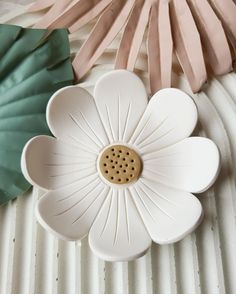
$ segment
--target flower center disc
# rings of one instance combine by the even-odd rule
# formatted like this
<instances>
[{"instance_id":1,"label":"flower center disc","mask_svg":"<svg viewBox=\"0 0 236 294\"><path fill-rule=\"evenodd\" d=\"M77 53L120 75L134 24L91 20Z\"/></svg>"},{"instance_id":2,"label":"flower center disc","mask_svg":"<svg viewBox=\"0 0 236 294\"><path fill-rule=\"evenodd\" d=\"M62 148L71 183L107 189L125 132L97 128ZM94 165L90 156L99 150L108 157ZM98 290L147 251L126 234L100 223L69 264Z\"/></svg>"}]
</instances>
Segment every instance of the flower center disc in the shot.
<instances>
[{"instance_id":1,"label":"flower center disc","mask_svg":"<svg viewBox=\"0 0 236 294\"><path fill-rule=\"evenodd\" d=\"M140 158L138 154L132 149L126 146L122 145L114 145L104 150L100 157L99 162L99 168L102 175L106 180L114 184L127 184L131 182L135 181L139 178L142 168L142 163Z\"/></svg>"}]
</instances>

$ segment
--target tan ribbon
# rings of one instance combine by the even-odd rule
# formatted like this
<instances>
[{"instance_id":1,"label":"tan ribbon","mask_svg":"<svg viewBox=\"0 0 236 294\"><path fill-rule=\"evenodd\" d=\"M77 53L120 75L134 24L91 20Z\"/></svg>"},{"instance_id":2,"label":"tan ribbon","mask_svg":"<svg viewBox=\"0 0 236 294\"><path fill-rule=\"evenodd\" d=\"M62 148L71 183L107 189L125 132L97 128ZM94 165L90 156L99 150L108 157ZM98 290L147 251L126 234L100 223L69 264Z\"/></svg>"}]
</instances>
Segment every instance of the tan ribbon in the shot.
<instances>
[{"instance_id":1,"label":"tan ribbon","mask_svg":"<svg viewBox=\"0 0 236 294\"><path fill-rule=\"evenodd\" d=\"M171 86L171 81L173 45L179 62L189 81L193 92L199 91L207 79L207 75L204 57L205 53L214 74L218 75L228 72L232 69L232 59L225 32L227 34L235 51L236 51L236 4L231 0L102 0L39 0L30 8L36 10L50 8L43 18L34 26L38 28L50 28L67 27L70 32L74 32L96 17L100 16L87 39L74 59L73 64L77 80L81 79L91 68L109 45L126 24L116 56L115 68L123 68L133 71L146 29L148 27L147 43L148 65L151 92L153 93L162 88Z\"/></svg>"},{"instance_id":2,"label":"tan ribbon","mask_svg":"<svg viewBox=\"0 0 236 294\"><path fill-rule=\"evenodd\" d=\"M87 39L76 56L73 62L73 66L76 74L76 78L79 80L88 72L95 62L102 54L107 47L113 40L125 23L128 16L134 4L135 0L118 0L113 0L109 6L107 7L98 20L95 26Z\"/></svg>"},{"instance_id":3,"label":"tan ribbon","mask_svg":"<svg viewBox=\"0 0 236 294\"><path fill-rule=\"evenodd\" d=\"M232 70L232 59L228 43L221 21L217 17L207 0L187 0L190 7L200 34L202 43L207 57L206 59L209 63L214 75L221 75L227 73Z\"/></svg>"},{"instance_id":4,"label":"tan ribbon","mask_svg":"<svg viewBox=\"0 0 236 294\"><path fill-rule=\"evenodd\" d=\"M186 0L172 0L170 4L171 4L171 22L173 30L173 38L175 46L176 55L187 77L192 88L193 92L197 92L207 80L207 74L203 54L200 37L189 7L186 2Z\"/></svg>"},{"instance_id":5,"label":"tan ribbon","mask_svg":"<svg viewBox=\"0 0 236 294\"><path fill-rule=\"evenodd\" d=\"M173 50L173 45L171 29L170 25L169 6L168 1L161 1L158 3L154 3L152 6L150 18L149 23L149 27L147 40L148 60L148 67L150 86L151 93L155 93L162 88L171 87L172 60Z\"/></svg>"},{"instance_id":6,"label":"tan ribbon","mask_svg":"<svg viewBox=\"0 0 236 294\"><path fill-rule=\"evenodd\" d=\"M149 13L151 8L151 2L146 0L136 0L135 4L132 10L127 23L121 39L120 45L117 52L115 68L120 69L127 69L133 72L138 53L141 46L145 30L147 26L149 17Z\"/></svg>"},{"instance_id":7,"label":"tan ribbon","mask_svg":"<svg viewBox=\"0 0 236 294\"><path fill-rule=\"evenodd\" d=\"M64 9L66 9L69 4L70 4L71 0L57 0L55 3L45 15L45 16L41 18L41 20L37 23L35 24L34 28L49 28L49 26L52 20L58 17L58 15L64 11Z\"/></svg>"},{"instance_id":8,"label":"tan ribbon","mask_svg":"<svg viewBox=\"0 0 236 294\"><path fill-rule=\"evenodd\" d=\"M95 0L91 1L85 0L81 0L79 1L77 0L66 10L64 14L61 14L56 21L55 19L54 26L57 27L64 26L68 27L70 32L72 33L74 32L84 25L89 22L100 14L111 2L111 0Z\"/></svg>"},{"instance_id":9,"label":"tan ribbon","mask_svg":"<svg viewBox=\"0 0 236 294\"><path fill-rule=\"evenodd\" d=\"M49 12L39 21L41 22L36 23L35 27L41 27L53 29L57 28L66 27L68 28L70 32L74 32L94 18L100 14L107 6L112 0L94 0L90 1L86 0L61 0L53 6Z\"/></svg>"},{"instance_id":10,"label":"tan ribbon","mask_svg":"<svg viewBox=\"0 0 236 294\"><path fill-rule=\"evenodd\" d=\"M42 10L50 7L54 4L55 4L56 0L37 0L33 5L32 4L28 10L29 12L33 12Z\"/></svg>"},{"instance_id":11,"label":"tan ribbon","mask_svg":"<svg viewBox=\"0 0 236 294\"><path fill-rule=\"evenodd\" d=\"M236 20L235 22L236 16L236 7L235 3L231 0L209 0L223 24L225 31L226 31L233 48L235 52L235 54L234 59L236 55Z\"/></svg>"}]
</instances>

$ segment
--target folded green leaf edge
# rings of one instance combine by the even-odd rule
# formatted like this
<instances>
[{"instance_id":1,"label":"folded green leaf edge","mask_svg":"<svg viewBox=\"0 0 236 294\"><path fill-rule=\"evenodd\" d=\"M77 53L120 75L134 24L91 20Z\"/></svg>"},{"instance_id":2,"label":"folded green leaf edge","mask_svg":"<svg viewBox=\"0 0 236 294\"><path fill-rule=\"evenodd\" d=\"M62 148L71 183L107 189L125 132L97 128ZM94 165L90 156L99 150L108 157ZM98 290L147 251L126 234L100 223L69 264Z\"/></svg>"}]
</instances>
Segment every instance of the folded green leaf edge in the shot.
<instances>
[{"instance_id":1,"label":"folded green leaf edge","mask_svg":"<svg viewBox=\"0 0 236 294\"><path fill-rule=\"evenodd\" d=\"M1 205L21 195L30 188L30 185L25 179L21 171L20 161L23 148L26 142L34 136L42 134L50 134L49 130L47 126L45 112L48 101L54 92L63 87L73 84L74 76L70 58L70 49L67 30L63 29L50 30L40 29L23 28L19 26L0 24L0 38L1 42L0 51L0 205Z\"/></svg>"}]
</instances>

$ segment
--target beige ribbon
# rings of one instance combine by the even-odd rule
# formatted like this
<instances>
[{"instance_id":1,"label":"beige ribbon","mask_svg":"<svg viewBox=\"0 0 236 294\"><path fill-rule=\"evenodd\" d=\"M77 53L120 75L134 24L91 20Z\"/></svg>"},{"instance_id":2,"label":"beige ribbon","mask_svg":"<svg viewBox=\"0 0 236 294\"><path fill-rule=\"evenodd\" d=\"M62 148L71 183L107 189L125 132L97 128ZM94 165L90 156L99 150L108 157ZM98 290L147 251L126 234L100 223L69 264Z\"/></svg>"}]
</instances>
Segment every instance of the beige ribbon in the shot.
<instances>
[{"instance_id":1,"label":"beige ribbon","mask_svg":"<svg viewBox=\"0 0 236 294\"><path fill-rule=\"evenodd\" d=\"M78 80L82 78L91 68L97 59L101 56L104 51L123 27L129 15L135 1L136 0L118 0L113 0L109 6L107 7L98 20L88 38L85 42L76 56L73 62L73 66L75 70L76 76Z\"/></svg>"},{"instance_id":2,"label":"beige ribbon","mask_svg":"<svg viewBox=\"0 0 236 294\"><path fill-rule=\"evenodd\" d=\"M40 22L35 25L35 27L41 27L54 29L56 28L67 27L71 33L77 30L85 24L100 14L107 6L112 0L94 0L90 1L86 0L77 0L73 1L69 0L60 0L57 5L55 4L49 11L41 20Z\"/></svg>"},{"instance_id":3,"label":"beige ribbon","mask_svg":"<svg viewBox=\"0 0 236 294\"><path fill-rule=\"evenodd\" d=\"M28 11L30 12L34 12L38 11L43 10L50 7L54 4L55 4L56 0L38 0L32 5L31 5Z\"/></svg>"},{"instance_id":4,"label":"beige ribbon","mask_svg":"<svg viewBox=\"0 0 236 294\"><path fill-rule=\"evenodd\" d=\"M232 70L232 59L228 42L221 22L217 17L207 0L188 0L188 3L195 20L197 26L199 31L201 32L202 42L206 56L214 75L221 75L227 73Z\"/></svg>"},{"instance_id":5,"label":"beige ribbon","mask_svg":"<svg viewBox=\"0 0 236 294\"><path fill-rule=\"evenodd\" d=\"M170 22L169 10L169 6L168 1L161 1L152 5L150 18L149 23L148 35L147 40L148 62L148 70L149 74L150 86L151 93L155 93L157 91L162 88L170 87L171 85L172 62L173 50L173 45L171 29Z\"/></svg>"},{"instance_id":6,"label":"beige ribbon","mask_svg":"<svg viewBox=\"0 0 236 294\"><path fill-rule=\"evenodd\" d=\"M55 3L44 17L37 23L36 23L34 27L37 28L51 28L50 25L52 21L53 20L59 16L67 7L70 4L71 0L59 0L61 1L56 1ZM54 28L53 26L52 28Z\"/></svg>"},{"instance_id":7,"label":"beige ribbon","mask_svg":"<svg viewBox=\"0 0 236 294\"><path fill-rule=\"evenodd\" d=\"M225 30L226 30L228 36L234 51L234 58L235 60L236 52L236 20L235 22L236 16L236 7L235 3L231 0L210 0L210 2L215 11L222 22Z\"/></svg>"},{"instance_id":8,"label":"beige ribbon","mask_svg":"<svg viewBox=\"0 0 236 294\"><path fill-rule=\"evenodd\" d=\"M234 49L236 52L236 4L231 0L123 0L39 0L30 9L37 10L50 8L43 18L34 26L38 28L48 28L52 29L62 27L68 28L70 32L74 32L93 19L100 16L88 37L74 58L73 63L76 77L79 81L91 68L120 31L125 27L121 37L121 41L116 55L115 68L121 68L133 71L146 30L148 27L147 42L148 66L151 93L153 93L162 88L171 86L171 78L173 58L173 47L179 62L188 79L193 92L199 91L207 79L207 74L204 56L205 55L213 73L217 75L232 71L232 58L226 35L226 32Z\"/></svg>"},{"instance_id":9,"label":"beige ribbon","mask_svg":"<svg viewBox=\"0 0 236 294\"><path fill-rule=\"evenodd\" d=\"M122 37L117 53L116 60L115 68L122 69L127 69L133 71L139 50L141 46L144 35L145 30L147 26L151 7L151 1L143 0L136 0L133 8L130 14L124 31Z\"/></svg>"},{"instance_id":10,"label":"beige ribbon","mask_svg":"<svg viewBox=\"0 0 236 294\"><path fill-rule=\"evenodd\" d=\"M197 92L207 80L207 74L204 60L202 47L200 37L196 26L191 13L190 9L185 0L174 0L170 3L171 7L171 15L172 27L175 28L172 32L173 32L173 38L175 46L176 55L191 85L193 92Z\"/></svg>"}]
</instances>

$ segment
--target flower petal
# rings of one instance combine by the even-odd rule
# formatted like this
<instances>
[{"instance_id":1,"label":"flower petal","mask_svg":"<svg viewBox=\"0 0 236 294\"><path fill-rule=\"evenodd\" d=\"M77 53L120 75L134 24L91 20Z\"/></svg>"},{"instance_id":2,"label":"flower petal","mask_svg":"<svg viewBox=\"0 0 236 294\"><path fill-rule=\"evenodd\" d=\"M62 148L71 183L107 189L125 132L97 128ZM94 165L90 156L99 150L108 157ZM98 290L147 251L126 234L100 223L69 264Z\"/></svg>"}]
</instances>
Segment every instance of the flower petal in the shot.
<instances>
[{"instance_id":1,"label":"flower petal","mask_svg":"<svg viewBox=\"0 0 236 294\"><path fill-rule=\"evenodd\" d=\"M143 177L168 185L175 188L195 193L199 193L208 189L214 182L218 174L220 162L219 152L217 146L209 139L197 137L190 137L192 138L187 138L176 144L154 153L145 155L143 158L144 164Z\"/></svg>"},{"instance_id":2,"label":"flower petal","mask_svg":"<svg viewBox=\"0 0 236 294\"><path fill-rule=\"evenodd\" d=\"M106 130L109 137L110 143L120 141L128 141L137 125L147 105L147 96L145 88L141 80L134 74L128 71L122 70L116 70L104 75L97 83L94 92L96 103Z\"/></svg>"},{"instance_id":3,"label":"flower petal","mask_svg":"<svg viewBox=\"0 0 236 294\"><path fill-rule=\"evenodd\" d=\"M202 208L198 199L191 194L187 192L173 189L158 183L155 183L146 179L141 179L137 184L130 188L131 194L142 217L146 227L153 241L160 244L166 244L176 242L183 238L194 230L201 220L202 212Z\"/></svg>"},{"instance_id":4,"label":"flower petal","mask_svg":"<svg viewBox=\"0 0 236 294\"><path fill-rule=\"evenodd\" d=\"M31 184L47 190L54 190L73 183L85 177L97 174L96 163L96 156L88 151L73 146L49 136L37 136L30 140L25 146L22 155L22 159L21 163L22 171L25 177Z\"/></svg>"},{"instance_id":5,"label":"flower petal","mask_svg":"<svg viewBox=\"0 0 236 294\"><path fill-rule=\"evenodd\" d=\"M43 227L48 230L61 239L70 240L77 240L83 238L88 232L93 222L104 202L109 188L104 185L98 178L94 179L87 177L83 181L67 187L60 190L50 191L38 201L36 208L36 215L38 220Z\"/></svg>"},{"instance_id":6,"label":"flower petal","mask_svg":"<svg viewBox=\"0 0 236 294\"><path fill-rule=\"evenodd\" d=\"M126 189L115 190L112 190L106 200L106 202L100 213L94 223L89 233L89 241L91 249L101 258L110 261L119 261L130 260L142 256L147 251L151 244L151 239L147 232L129 193Z\"/></svg>"},{"instance_id":7,"label":"flower petal","mask_svg":"<svg viewBox=\"0 0 236 294\"><path fill-rule=\"evenodd\" d=\"M141 154L151 153L178 142L190 135L195 127L197 120L197 109L192 99L185 93L177 89L163 89L155 94L150 101L144 114L129 143L135 145Z\"/></svg>"},{"instance_id":8,"label":"flower petal","mask_svg":"<svg viewBox=\"0 0 236 294\"><path fill-rule=\"evenodd\" d=\"M105 146L108 144L108 139L104 129L93 98L86 90L76 86L70 86L56 92L50 100L47 109L47 118L48 124L54 136L63 140L74 144L77 146L83 145L85 149L92 150L97 153Z\"/></svg>"}]
</instances>

